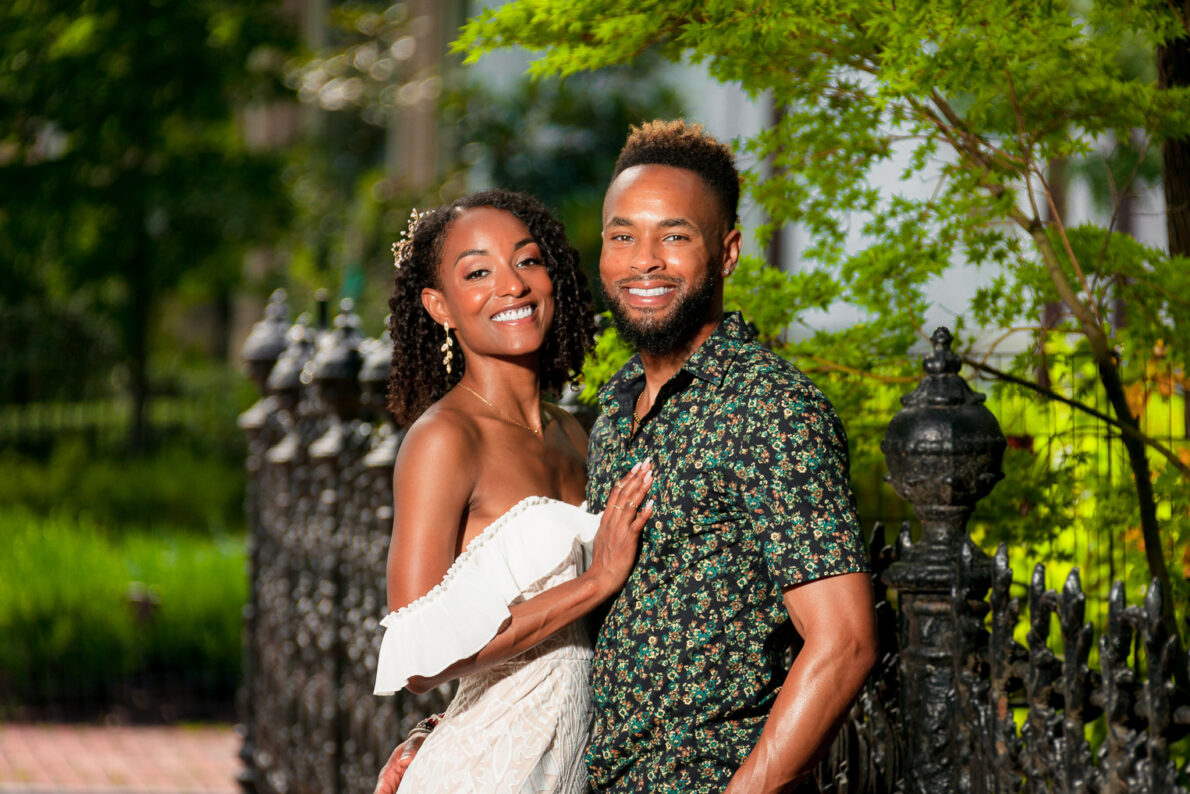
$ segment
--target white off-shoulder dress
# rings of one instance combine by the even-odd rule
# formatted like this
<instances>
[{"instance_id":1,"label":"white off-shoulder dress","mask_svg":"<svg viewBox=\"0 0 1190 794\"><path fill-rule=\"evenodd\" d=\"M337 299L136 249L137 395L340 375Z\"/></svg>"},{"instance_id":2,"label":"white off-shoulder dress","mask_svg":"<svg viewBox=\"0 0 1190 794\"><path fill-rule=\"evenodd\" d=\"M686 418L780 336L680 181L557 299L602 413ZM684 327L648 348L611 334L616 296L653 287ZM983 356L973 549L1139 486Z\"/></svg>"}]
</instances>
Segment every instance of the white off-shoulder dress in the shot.
<instances>
[{"instance_id":1,"label":"white off-shoulder dress","mask_svg":"<svg viewBox=\"0 0 1190 794\"><path fill-rule=\"evenodd\" d=\"M560 794L579 794L589 790L582 756L589 737L591 704L589 683L591 644L581 620L577 621L522 654L485 671L460 678L457 692L440 723L425 741L401 782L399 794L486 794L556 792ZM579 575L585 568L599 519L582 508L542 496L524 499L482 531L453 563L441 583L423 597L384 618L375 693L388 696L403 688L412 676L433 676L455 662L473 656L493 638L509 615L509 606Z\"/></svg>"}]
</instances>

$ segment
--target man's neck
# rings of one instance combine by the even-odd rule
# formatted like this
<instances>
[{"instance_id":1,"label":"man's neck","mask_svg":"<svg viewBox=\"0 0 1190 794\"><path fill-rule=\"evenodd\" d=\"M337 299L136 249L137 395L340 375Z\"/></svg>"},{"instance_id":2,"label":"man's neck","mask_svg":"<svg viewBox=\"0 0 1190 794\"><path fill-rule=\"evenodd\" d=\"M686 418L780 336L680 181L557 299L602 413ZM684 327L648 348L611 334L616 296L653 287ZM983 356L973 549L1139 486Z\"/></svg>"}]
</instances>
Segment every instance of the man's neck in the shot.
<instances>
[{"instance_id":1,"label":"man's neck","mask_svg":"<svg viewBox=\"0 0 1190 794\"><path fill-rule=\"evenodd\" d=\"M684 344L672 351L657 355L640 352L646 380L645 394L641 399L643 406L651 406L662 386L679 371L688 359L711 335L723 320L723 314L721 309L703 323L702 327Z\"/></svg>"}]
</instances>

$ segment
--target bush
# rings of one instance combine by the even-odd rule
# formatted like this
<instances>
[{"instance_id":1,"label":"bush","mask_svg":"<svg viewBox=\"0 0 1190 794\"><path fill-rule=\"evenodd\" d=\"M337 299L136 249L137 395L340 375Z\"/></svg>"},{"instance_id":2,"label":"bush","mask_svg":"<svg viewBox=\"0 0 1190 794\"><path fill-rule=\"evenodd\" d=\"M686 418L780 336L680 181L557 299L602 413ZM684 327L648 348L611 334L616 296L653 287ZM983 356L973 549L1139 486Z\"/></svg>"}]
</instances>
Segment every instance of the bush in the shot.
<instances>
[{"instance_id":1,"label":"bush","mask_svg":"<svg viewBox=\"0 0 1190 794\"><path fill-rule=\"evenodd\" d=\"M0 690L9 702L0 705L102 701L117 683L146 672L156 680L177 680L182 687L200 684L203 692L231 694L240 675L241 615L246 595L245 554L243 538L204 538L188 532L130 532L112 539L87 522L65 517L42 518L25 509L0 510L0 535L9 540L10 553L0 556ZM130 596L141 593L152 606L138 617L138 607Z\"/></svg>"},{"instance_id":2,"label":"bush","mask_svg":"<svg viewBox=\"0 0 1190 794\"><path fill-rule=\"evenodd\" d=\"M126 568L118 553L93 529L65 519L42 520L26 510L0 513L0 535L6 538L10 553L0 556L0 668L1 688L21 701L102 696L107 686L130 673L134 657L132 616L124 599L128 581Z\"/></svg>"},{"instance_id":3,"label":"bush","mask_svg":"<svg viewBox=\"0 0 1190 794\"><path fill-rule=\"evenodd\" d=\"M10 451L0 456L0 509L24 506L37 515L69 517L112 531L165 527L222 534L243 528L244 476L240 462L199 454L183 446L169 447L147 458L123 458L97 454L80 441L59 442L47 463Z\"/></svg>"},{"instance_id":4,"label":"bush","mask_svg":"<svg viewBox=\"0 0 1190 794\"><path fill-rule=\"evenodd\" d=\"M213 541L180 534L163 536L141 534L126 537L120 545L130 578L146 587L155 609L137 646L144 664L149 670L199 674L222 689L232 691L240 675L242 614L247 592L244 543L242 539L221 538Z\"/></svg>"}]
</instances>

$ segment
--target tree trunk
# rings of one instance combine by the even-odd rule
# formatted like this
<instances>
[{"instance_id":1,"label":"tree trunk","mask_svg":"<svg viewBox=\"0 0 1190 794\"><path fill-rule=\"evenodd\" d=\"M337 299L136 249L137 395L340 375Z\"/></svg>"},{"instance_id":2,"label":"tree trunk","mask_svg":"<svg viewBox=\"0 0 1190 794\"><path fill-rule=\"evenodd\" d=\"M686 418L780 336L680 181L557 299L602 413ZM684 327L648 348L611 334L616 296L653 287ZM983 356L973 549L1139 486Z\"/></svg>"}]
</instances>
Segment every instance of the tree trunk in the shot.
<instances>
[{"instance_id":1,"label":"tree trunk","mask_svg":"<svg viewBox=\"0 0 1190 794\"><path fill-rule=\"evenodd\" d=\"M1152 579L1158 579L1163 590L1163 622L1170 634L1179 635L1174 612L1170 578L1161 543L1162 539L1156 511L1156 503L1152 483L1152 476L1144 444L1138 439L1127 434L1121 434L1121 440L1125 447L1134 478L1146 558ZM1139 430L1139 423L1129 408L1117 364L1112 361L1098 361L1098 369L1101 381L1118 419L1121 423Z\"/></svg>"},{"instance_id":2,"label":"tree trunk","mask_svg":"<svg viewBox=\"0 0 1190 794\"><path fill-rule=\"evenodd\" d=\"M1174 255L1190 256L1190 135L1165 141L1162 149L1164 195L1166 207L1166 223L1169 252ZM1190 86L1190 36L1183 36L1157 48L1156 57L1159 88ZM1182 19L1190 19L1190 0L1182 0ZM1166 596L1167 612L1172 610L1172 597L1166 581ZM1166 624L1174 624L1173 616L1166 616ZM1190 419L1190 401L1188 401L1186 418ZM1187 680L1181 680L1179 684L1187 685Z\"/></svg>"},{"instance_id":3,"label":"tree trunk","mask_svg":"<svg viewBox=\"0 0 1190 794\"><path fill-rule=\"evenodd\" d=\"M1048 181L1051 200L1056 212L1048 205L1043 209L1046 221L1051 224L1059 222L1066 217L1067 202L1066 198L1067 174L1066 161L1062 159L1053 159L1048 164ZM1038 384L1045 389L1052 389L1048 360L1045 350L1047 334L1043 332L1039 337L1037 344L1039 359L1035 374ZM1054 328L1062 318L1062 303L1058 301L1044 303L1041 321L1043 329L1047 331Z\"/></svg>"},{"instance_id":4,"label":"tree trunk","mask_svg":"<svg viewBox=\"0 0 1190 794\"><path fill-rule=\"evenodd\" d=\"M774 227L766 249L766 258L768 266L782 271L786 252L784 239L785 225L781 224ZM770 109L770 127L776 128L781 122L785 114L785 107L774 103ZM783 170L775 162L775 158L771 158L769 164L770 177L774 179L780 178ZM775 217L769 220L776 221Z\"/></svg>"},{"instance_id":5,"label":"tree trunk","mask_svg":"<svg viewBox=\"0 0 1190 794\"><path fill-rule=\"evenodd\" d=\"M1166 224L1170 254L1190 256L1190 136L1166 141L1163 146L1163 182L1166 207ZM1157 49L1157 68L1159 85L1163 88L1190 85L1190 38L1185 36ZM1190 2L1183 2L1183 14L1190 18Z\"/></svg>"},{"instance_id":6,"label":"tree trunk","mask_svg":"<svg viewBox=\"0 0 1190 794\"><path fill-rule=\"evenodd\" d=\"M1062 302L1079 323L1094 358L1105 393L1120 424L1139 431L1139 422L1127 403L1126 394L1119 370L1118 355L1104 329L1088 304L1084 303L1062 270L1060 261L1040 220L1031 220L1018 212L1018 223L1022 221L1037 245L1047 270ZM1171 634L1180 635L1174 616L1169 574L1164 558L1150 470L1144 444L1131 435L1123 434L1122 440L1125 446L1134 478L1146 557L1151 576L1158 580L1163 589L1163 624Z\"/></svg>"},{"instance_id":7,"label":"tree trunk","mask_svg":"<svg viewBox=\"0 0 1190 794\"><path fill-rule=\"evenodd\" d=\"M128 311L124 321L126 349L130 368L129 393L131 404L128 444L130 452L135 455L142 455L148 451L150 439L149 408L151 398L148 368L149 348L149 330L152 307L152 291L148 241L142 238L133 249L126 274L129 297Z\"/></svg>"}]
</instances>

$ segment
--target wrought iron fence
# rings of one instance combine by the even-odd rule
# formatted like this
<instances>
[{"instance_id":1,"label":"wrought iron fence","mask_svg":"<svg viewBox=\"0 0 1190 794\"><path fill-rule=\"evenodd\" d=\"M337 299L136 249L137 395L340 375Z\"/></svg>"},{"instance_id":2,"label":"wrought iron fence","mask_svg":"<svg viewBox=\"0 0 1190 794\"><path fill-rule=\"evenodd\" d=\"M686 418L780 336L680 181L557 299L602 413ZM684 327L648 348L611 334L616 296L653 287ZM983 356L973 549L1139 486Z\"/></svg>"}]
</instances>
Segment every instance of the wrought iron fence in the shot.
<instances>
[{"instance_id":1,"label":"wrought iron fence","mask_svg":"<svg viewBox=\"0 0 1190 794\"><path fill-rule=\"evenodd\" d=\"M884 445L893 483L922 519L921 539L911 542L907 526L890 547L878 526L872 544L882 659L815 775L822 790L840 792L1044 792L1185 794L1189 791L1190 659L1160 621L1160 588L1150 588L1144 607L1126 605L1122 587L1113 589L1108 627L1095 645L1076 577L1059 593L1045 588L1044 573L1035 570L1025 605L1011 595L1008 557L1003 547L992 561L972 544L965 528L973 507L997 480L1004 439L995 421L959 377L947 334L938 336L916 396L890 426ZM279 295L245 347L247 367L266 395L240 418L249 440L249 516L253 586L245 618L244 789L272 794L369 792L388 753L418 718L444 707L449 690L379 699L371 696L384 595L385 558L391 522L391 473L401 435L381 408L389 364L389 342L363 339L348 305L328 332L302 319L290 327ZM1049 637L1052 615L1058 616L1063 654L1051 651ZM1014 639L1023 608L1027 608L1029 630L1024 644ZM949 422L943 442L921 428Z\"/></svg>"}]
</instances>

